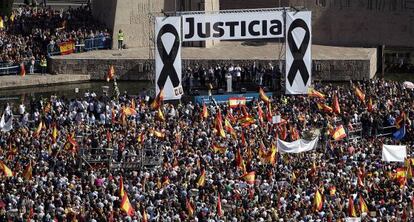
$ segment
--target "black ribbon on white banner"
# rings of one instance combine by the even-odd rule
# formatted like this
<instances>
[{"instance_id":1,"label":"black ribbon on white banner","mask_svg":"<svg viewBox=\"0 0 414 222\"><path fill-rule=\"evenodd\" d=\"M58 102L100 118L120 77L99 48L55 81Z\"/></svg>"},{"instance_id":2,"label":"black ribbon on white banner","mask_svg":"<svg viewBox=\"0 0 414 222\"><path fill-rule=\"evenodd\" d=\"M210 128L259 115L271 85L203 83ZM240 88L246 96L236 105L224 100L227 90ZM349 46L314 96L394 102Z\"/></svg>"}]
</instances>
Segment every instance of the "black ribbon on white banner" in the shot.
<instances>
[{"instance_id":1,"label":"black ribbon on white banner","mask_svg":"<svg viewBox=\"0 0 414 222\"><path fill-rule=\"evenodd\" d=\"M180 41L178 32L174 26L170 24L165 24L160 30L157 37L157 46L160 57L164 65L161 71L158 79L157 84L160 89L163 89L169 76L174 88L180 86L180 81L177 73L174 66L174 62L177 56L178 52L180 48ZM172 48L168 54L166 50L161 37L167 33L171 33L174 37L174 42Z\"/></svg>"},{"instance_id":2,"label":"black ribbon on white banner","mask_svg":"<svg viewBox=\"0 0 414 222\"><path fill-rule=\"evenodd\" d=\"M290 51L294 60L291 66L287 77L290 84L292 87L293 82L296 77L297 72L299 71L305 86L308 81L310 76L307 68L305 63L303 59L305 55L309 45L310 41L310 32L308 27L305 21L301 19L295 19L291 24L288 31L288 43ZM304 38L299 48L294 40L293 35L293 30L297 28L304 28L305 32Z\"/></svg>"}]
</instances>

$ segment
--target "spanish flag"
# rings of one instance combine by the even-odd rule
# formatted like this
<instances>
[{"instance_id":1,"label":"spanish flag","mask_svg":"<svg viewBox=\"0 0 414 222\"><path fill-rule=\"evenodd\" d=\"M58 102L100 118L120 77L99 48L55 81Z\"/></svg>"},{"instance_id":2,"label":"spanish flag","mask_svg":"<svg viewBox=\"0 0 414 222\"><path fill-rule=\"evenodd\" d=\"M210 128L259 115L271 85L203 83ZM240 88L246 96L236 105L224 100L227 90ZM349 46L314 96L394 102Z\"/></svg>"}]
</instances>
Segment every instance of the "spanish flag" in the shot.
<instances>
[{"instance_id":1,"label":"spanish flag","mask_svg":"<svg viewBox=\"0 0 414 222\"><path fill-rule=\"evenodd\" d=\"M208 117L208 111L206 106L204 102L203 104L202 111L202 116L201 114L202 119L207 119Z\"/></svg>"},{"instance_id":2,"label":"spanish flag","mask_svg":"<svg viewBox=\"0 0 414 222\"><path fill-rule=\"evenodd\" d=\"M56 143L58 135L58 131L56 127L56 125L54 125L52 132L52 137L53 143Z\"/></svg>"},{"instance_id":3,"label":"spanish flag","mask_svg":"<svg viewBox=\"0 0 414 222\"><path fill-rule=\"evenodd\" d=\"M220 137L225 138L225 134L222 124L222 118L220 109L219 109L216 115L215 122L215 127L217 131L217 133Z\"/></svg>"},{"instance_id":4,"label":"spanish flag","mask_svg":"<svg viewBox=\"0 0 414 222\"><path fill-rule=\"evenodd\" d=\"M357 216L356 211L354 205L354 201L352 197L352 195L349 199L348 206L348 216L351 217L355 217Z\"/></svg>"},{"instance_id":5,"label":"spanish flag","mask_svg":"<svg viewBox=\"0 0 414 222\"><path fill-rule=\"evenodd\" d=\"M186 206L188 213L189 216L192 217L193 217L194 213L194 209L189 199L187 197L186 202Z\"/></svg>"},{"instance_id":6,"label":"spanish flag","mask_svg":"<svg viewBox=\"0 0 414 222\"><path fill-rule=\"evenodd\" d=\"M225 124L224 124L226 129L230 135L231 134L235 139L236 137L236 133L234 129L231 125L230 121L226 118L223 120L225 120Z\"/></svg>"},{"instance_id":7,"label":"spanish flag","mask_svg":"<svg viewBox=\"0 0 414 222\"><path fill-rule=\"evenodd\" d=\"M260 99L264 101L265 103L269 103L269 99L267 95L265 93L261 87L259 89L259 93Z\"/></svg>"},{"instance_id":8,"label":"spanish flag","mask_svg":"<svg viewBox=\"0 0 414 222\"><path fill-rule=\"evenodd\" d=\"M340 114L341 113L340 104L339 106L338 96L335 94L333 98L333 112L337 114Z\"/></svg>"},{"instance_id":9,"label":"spanish flag","mask_svg":"<svg viewBox=\"0 0 414 222\"><path fill-rule=\"evenodd\" d=\"M314 197L314 210L317 212L322 210L323 206L323 200L322 196L319 191L320 190L316 190Z\"/></svg>"},{"instance_id":10,"label":"spanish flag","mask_svg":"<svg viewBox=\"0 0 414 222\"><path fill-rule=\"evenodd\" d=\"M120 189L121 189L120 194L122 194L121 199L121 210L122 210L129 216L133 216L135 212L130 202L126 192L124 190L123 183L122 186ZM120 182L122 181L122 177L121 176Z\"/></svg>"},{"instance_id":11,"label":"spanish flag","mask_svg":"<svg viewBox=\"0 0 414 222\"><path fill-rule=\"evenodd\" d=\"M276 146L273 142L272 144L269 157L269 163L273 165L277 164L276 163L277 151L278 151Z\"/></svg>"},{"instance_id":12,"label":"spanish flag","mask_svg":"<svg viewBox=\"0 0 414 222\"><path fill-rule=\"evenodd\" d=\"M107 75L106 79L108 83L110 80L113 80L115 75L115 70L113 65L110 65Z\"/></svg>"},{"instance_id":13,"label":"spanish flag","mask_svg":"<svg viewBox=\"0 0 414 222\"><path fill-rule=\"evenodd\" d=\"M154 136L155 136L160 139L161 139L165 138L165 133L162 132L157 130L154 130L153 132Z\"/></svg>"},{"instance_id":14,"label":"spanish flag","mask_svg":"<svg viewBox=\"0 0 414 222\"><path fill-rule=\"evenodd\" d=\"M24 63L22 62L20 66L20 74L23 78L26 74L26 72Z\"/></svg>"},{"instance_id":15,"label":"spanish flag","mask_svg":"<svg viewBox=\"0 0 414 222\"><path fill-rule=\"evenodd\" d=\"M151 104L151 108L155 110L159 108L160 107L162 102L164 98L164 92L162 88L159 93Z\"/></svg>"},{"instance_id":16,"label":"spanish flag","mask_svg":"<svg viewBox=\"0 0 414 222\"><path fill-rule=\"evenodd\" d=\"M120 187L119 194L121 198L125 195L125 193L123 183L123 179L121 175L119 182L119 189Z\"/></svg>"},{"instance_id":17,"label":"spanish flag","mask_svg":"<svg viewBox=\"0 0 414 222\"><path fill-rule=\"evenodd\" d=\"M367 108L368 112L372 112L373 110L373 104L372 97L369 98L369 99Z\"/></svg>"},{"instance_id":18,"label":"spanish flag","mask_svg":"<svg viewBox=\"0 0 414 222\"><path fill-rule=\"evenodd\" d=\"M137 113L135 109L131 107L123 107L122 110L126 116L136 115Z\"/></svg>"},{"instance_id":19,"label":"spanish flag","mask_svg":"<svg viewBox=\"0 0 414 222\"><path fill-rule=\"evenodd\" d=\"M243 131L241 133L241 144L242 146L246 146L247 145L245 137Z\"/></svg>"},{"instance_id":20,"label":"spanish flag","mask_svg":"<svg viewBox=\"0 0 414 222\"><path fill-rule=\"evenodd\" d=\"M258 119L261 124L263 123L263 111L259 103L258 106Z\"/></svg>"},{"instance_id":21,"label":"spanish flag","mask_svg":"<svg viewBox=\"0 0 414 222\"><path fill-rule=\"evenodd\" d=\"M215 143L212 144L212 149L214 153L220 153L224 154L226 152L226 148L224 147L222 147L218 145Z\"/></svg>"},{"instance_id":22,"label":"spanish flag","mask_svg":"<svg viewBox=\"0 0 414 222\"><path fill-rule=\"evenodd\" d=\"M317 105L318 109L328 113L332 113L333 112L333 108L323 103L319 103L318 101Z\"/></svg>"},{"instance_id":23,"label":"spanish flag","mask_svg":"<svg viewBox=\"0 0 414 222\"><path fill-rule=\"evenodd\" d=\"M243 158L240 151L240 148L239 148L236 153L235 160L237 168L238 168L244 172L246 172L246 170Z\"/></svg>"},{"instance_id":24,"label":"spanish flag","mask_svg":"<svg viewBox=\"0 0 414 222\"><path fill-rule=\"evenodd\" d=\"M218 193L217 204L217 216L219 217L223 216L223 213L221 203L220 193Z\"/></svg>"},{"instance_id":25,"label":"spanish flag","mask_svg":"<svg viewBox=\"0 0 414 222\"><path fill-rule=\"evenodd\" d=\"M312 88L308 88L308 97L313 97L323 99L325 99L325 95L318 91Z\"/></svg>"},{"instance_id":26,"label":"spanish flag","mask_svg":"<svg viewBox=\"0 0 414 222\"><path fill-rule=\"evenodd\" d=\"M3 172L6 177L11 177L13 176L13 172L1 161L0 162L0 168Z\"/></svg>"},{"instance_id":27,"label":"spanish flag","mask_svg":"<svg viewBox=\"0 0 414 222\"><path fill-rule=\"evenodd\" d=\"M147 213L145 208L144 206L142 213L142 218L143 216L142 221L143 222L148 222L148 218Z\"/></svg>"},{"instance_id":28,"label":"spanish flag","mask_svg":"<svg viewBox=\"0 0 414 222\"><path fill-rule=\"evenodd\" d=\"M400 185L401 189L406 184L407 180L407 174L405 169L403 168L398 168L397 167L396 172L395 178Z\"/></svg>"},{"instance_id":29,"label":"spanish flag","mask_svg":"<svg viewBox=\"0 0 414 222\"><path fill-rule=\"evenodd\" d=\"M359 197L359 202L360 212L363 213L368 213L368 208L366 203L361 195Z\"/></svg>"},{"instance_id":30,"label":"spanish flag","mask_svg":"<svg viewBox=\"0 0 414 222\"><path fill-rule=\"evenodd\" d=\"M291 126L290 127L290 132L291 140L294 141L299 140L299 133L297 129L295 127Z\"/></svg>"},{"instance_id":31,"label":"spanish flag","mask_svg":"<svg viewBox=\"0 0 414 222\"><path fill-rule=\"evenodd\" d=\"M337 141L341 140L347 136L344 129L342 125L340 125L340 126L336 128L332 135L333 139L336 141Z\"/></svg>"},{"instance_id":32,"label":"spanish flag","mask_svg":"<svg viewBox=\"0 0 414 222\"><path fill-rule=\"evenodd\" d=\"M334 186L332 186L329 188L330 196L335 196L336 192L336 187Z\"/></svg>"},{"instance_id":33,"label":"spanish flag","mask_svg":"<svg viewBox=\"0 0 414 222\"><path fill-rule=\"evenodd\" d=\"M355 87L355 93L356 95L362 103L365 103L365 94L361 91L362 90L358 88L360 87Z\"/></svg>"},{"instance_id":34,"label":"spanish flag","mask_svg":"<svg viewBox=\"0 0 414 222\"><path fill-rule=\"evenodd\" d=\"M35 137L39 137L40 134L42 129L43 129L43 121L40 121L38 126L34 134Z\"/></svg>"},{"instance_id":35,"label":"spanish flag","mask_svg":"<svg viewBox=\"0 0 414 222\"><path fill-rule=\"evenodd\" d=\"M142 144L143 144L145 139L145 135L144 132L142 132L138 135L137 140L138 142Z\"/></svg>"},{"instance_id":36,"label":"spanish flag","mask_svg":"<svg viewBox=\"0 0 414 222\"><path fill-rule=\"evenodd\" d=\"M165 117L160 107L159 106L157 113L157 118L161 121L165 121Z\"/></svg>"},{"instance_id":37,"label":"spanish flag","mask_svg":"<svg viewBox=\"0 0 414 222\"><path fill-rule=\"evenodd\" d=\"M205 184L206 177L206 173L204 169L201 171L201 175L200 175L198 180L197 183L197 187L203 187Z\"/></svg>"},{"instance_id":38,"label":"spanish flag","mask_svg":"<svg viewBox=\"0 0 414 222\"><path fill-rule=\"evenodd\" d=\"M245 116L239 119L239 123L240 123L242 127L247 127L254 123L255 122L254 118L253 118L250 116Z\"/></svg>"},{"instance_id":39,"label":"spanish flag","mask_svg":"<svg viewBox=\"0 0 414 222\"><path fill-rule=\"evenodd\" d=\"M268 121L271 122L272 120L272 115L273 117L271 103L268 103L267 105L266 116Z\"/></svg>"},{"instance_id":40,"label":"spanish flag","mask_svg":"<svg viewBox=\"0 0 414 222\"><path fill-rule=\"evenodd\" d=\"M263 143L261 140L259 150L258 152L259 158L260 159L263 161L265 161L267 154L265 150L265 148Z\"/></svg>"},{"instance_id":41,"label":"spanish flag","mask_svg":"<svg viewBox=\"0 0 414 222\"><path fill-rule=\"evenodd\" d=\"M74 137L74 133L67 135L67 140L64 146L65 149L70 151L74 153L77 151L78 144L76 140L72 137Z\"/></svg>"},{"instance_id":42,"label":"spanish flag","mask_svg":"<svg viewBox=\"0 0 414 222\"><path fill-rule=\"evenodd\" d=\"M254 184L255 182L255 171L251 171L251 172L243 174L243 175L240 177L246 181L246 183L250 184Z\"/></svg>"},{"instance_id":43,"label":"spanish flag","mask_svg":"<svg viewBox=\"0 0 414 222\"><path fill-rule=\"evenodd\" d=\"M27 180L31 180L32 178L32 164L30 160L29 163L24 170L23 175L22 173L23 178Z\"/></svg>"}]
</instances>

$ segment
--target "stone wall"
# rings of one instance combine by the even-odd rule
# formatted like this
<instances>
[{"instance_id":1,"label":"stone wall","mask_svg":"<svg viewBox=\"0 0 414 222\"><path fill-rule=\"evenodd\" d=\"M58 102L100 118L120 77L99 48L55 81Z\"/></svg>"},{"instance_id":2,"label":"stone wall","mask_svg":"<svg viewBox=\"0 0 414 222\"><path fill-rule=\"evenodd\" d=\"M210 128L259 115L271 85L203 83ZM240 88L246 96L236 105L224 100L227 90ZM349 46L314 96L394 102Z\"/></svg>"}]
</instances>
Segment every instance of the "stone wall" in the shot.
<instances>
[{"instance_id":1,"label":"stone wall","mask_svg":"<svg viewBox=\"0 0 414 222\"><path fill-rule=\"evenodd\" d=\"M414 0L311 0L282 0L278 1L260 0L220 0L220 9L266 8L271 7L286 7L293 6L304 7L312 11L312 29L313 37L312 41L314 44L344 46L371 47L375 47L379 45L398 46L405 46L414 47Z\"/></svg>"},{"instance_id":2,"label":"stone wall","mask_svg":"<svg viewBox=\"0 0 414 222\"><path fill-rule=\"evenodd\" d=\"M372 75L376 73L376 66L371 64L375 60L371 61L368 59L364 60L313 60L313 80L339 81L358 80L369 79ZM59 59L51 59L50 64L52 70L59 74L65 73L76 74L89 74L93 80L104 80L110 64L114 64L113 59ZM150 60L142 59L118 59L116 62L115 70L118 79L125 80L152 80L154 71L150 67L154 67ZM187 67L188 65L201 64L206 67L219 63L222 64L242 64L251 63L251 60L189 60L183 59L183 67ZM271 62L275 65L275 60L260 60L257 62L264 64Z\"/></svg>"}]
</instances>

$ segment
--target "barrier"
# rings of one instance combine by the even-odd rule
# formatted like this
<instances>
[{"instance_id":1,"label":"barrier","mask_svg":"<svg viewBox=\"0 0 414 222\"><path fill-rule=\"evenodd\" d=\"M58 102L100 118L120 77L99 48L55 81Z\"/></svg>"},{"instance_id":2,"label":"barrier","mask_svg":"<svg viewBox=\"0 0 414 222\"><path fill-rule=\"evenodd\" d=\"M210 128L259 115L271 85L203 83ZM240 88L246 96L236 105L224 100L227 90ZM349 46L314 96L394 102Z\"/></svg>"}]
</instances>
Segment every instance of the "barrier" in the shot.
<instances>
[{"instance_id":1,"label":"barrier","mask_svg":"<svg viewBox=\"0 0 414 222\"><path fill-rule=\"evenodd\" d=\"M49 56L61 55L65 55L73 53L80 53L85 51L89 51L103 49L110 49L112 40L111 37L107 36L99 36L101 37L91 38L85 39L83 43L77 43L72 40L57 44L48 44L47 48L47 52Z\"/></svg>"},{"instance_id":2,"label":"barrier","mask_svg":"<svg viewBox=\"0 0 414 222\"><path fill-rule=\"evenodd\" d=\"M20 64L16 64L0 63L0 75L16 75L20 74ZM35 62L34 69L34 73L39 73L41 70L39 62L39 60L36 60ZM28 74L30 74L30 61L25 61L24 63L26 72L26 76Z\"/></svg>"}]
</instances>

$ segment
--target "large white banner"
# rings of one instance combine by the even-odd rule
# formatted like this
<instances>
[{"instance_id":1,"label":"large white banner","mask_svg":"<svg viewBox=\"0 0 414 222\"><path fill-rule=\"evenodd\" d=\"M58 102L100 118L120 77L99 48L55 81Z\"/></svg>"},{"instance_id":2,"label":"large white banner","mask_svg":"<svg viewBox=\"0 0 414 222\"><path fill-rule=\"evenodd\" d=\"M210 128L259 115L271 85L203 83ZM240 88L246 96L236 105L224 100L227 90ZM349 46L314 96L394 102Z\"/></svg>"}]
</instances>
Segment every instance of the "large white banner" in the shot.
<instances>
[{"instance_id":1,"label":"large white banner","mask_svg":"<svg viewBox=\"0 0 414 222\"><path fill-rule=\"evenodd\" d=\"M311 70L312 66L311 49L312 42L311 21L311 11L304 11L302 12L287 12L286 15L286 82L286 94L306 94L307 90L311 83Z\"/></svg>"},{"instance_id":2,"label":"large white banner","mask_svg":"<svg viewBox=\"0 0 414 222\"><path fill-rule=\"evenodd\" d=\"M309 151L313 149L317 146L317 144L319 137L316 137L316 138L310 141L302 139L297 140L292 142L288 142L278 139L277 142L278 151L281 153L299 153Z\"/></svg>"},{"instance_id":3,"label":"large white banner","mask_svg":"<svg viewBox=\"0 0 414 222\"><path fill-rule=\"evenodd\" d=\"M181 17L156 17L155 30L156 44L155 55L156 77L156 93L159 93L160 89L164 89L164 99L167 100L180 99L183 92L181 81L182 72L181 49Z\"/></svg>"},{"instance_id":4,"label":"large white banner","mask_svg":"<svg viewBox=\"0 0 414 222\"><path fill-rule=\"evenodd\" d=\"M284 37L283 28L283 11L266 11L264 12L227 13L209 14L199 14L183 15L183 41L202 41L210 39L232 40L235 39L280 38Z\"/></svg>"},{"instance_id":5,"label":"large white banner","mask_svg":"<svg viewBox=\"0 0 414 222\"><path fill-rule=\"evenodd\" d=\"M382 160L388 162L404 162L405 159L407 155L406 150L406 146L402 145L385 145L384 143L382 150Z\"/></svg>"}]
</instances>

